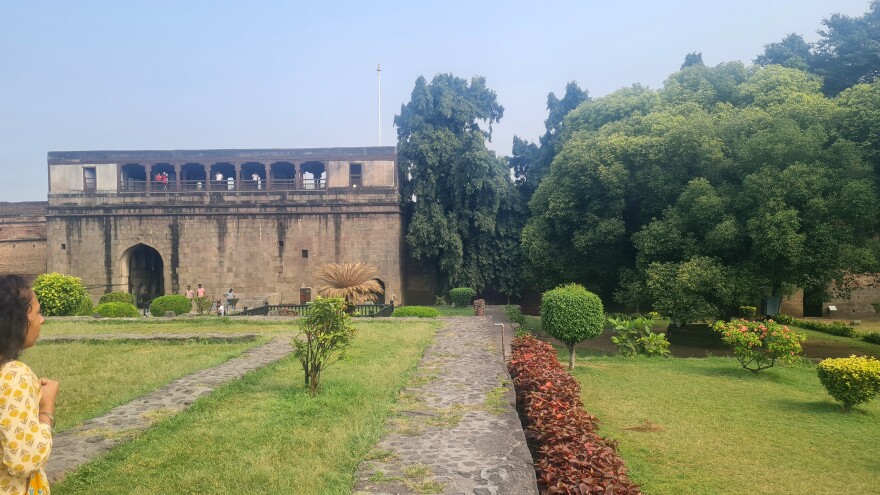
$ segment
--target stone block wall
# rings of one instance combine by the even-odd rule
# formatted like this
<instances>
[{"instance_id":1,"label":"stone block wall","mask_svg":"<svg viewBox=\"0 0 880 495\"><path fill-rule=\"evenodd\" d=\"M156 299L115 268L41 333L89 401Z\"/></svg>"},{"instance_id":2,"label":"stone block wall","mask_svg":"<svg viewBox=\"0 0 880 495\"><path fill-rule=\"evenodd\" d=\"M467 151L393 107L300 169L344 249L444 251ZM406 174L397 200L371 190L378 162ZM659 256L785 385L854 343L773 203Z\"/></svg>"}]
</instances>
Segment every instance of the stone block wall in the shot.
<instances>
[{"instance_id":1,"label":"stone block wall","mask_svg":"<svg viewBox=\"0 0 880 495\"><path fill-rule=\"evenodd\" d=\"M45 215L47 206L47 202L21 202L19 203L0 203L0 274L18 274L32 280L38 275L46 272L47 265L46 244L46 230Z\"/></svg>"},{"instance_id":2,"label":"stone block wall","mask_svg":"<svg viewBox=\"0 0 880 495\"><path fill-rule=\"evenodd\" d=\"M214 196L140 197L139 203L132 203L129 198L111 196L73 202L64 197L51 198L47 232L49 269L81 277L95 298L110 290L129 290L129 258L132 250L141 244L154 248L161 256L165 293L182 293L188 285L202 284L211 296L217 298L232 287L241 299L261 298L277 292L284 303L298 303L300 288L312 288L312 298L318 294L314 271L326 262L366 262L379 267L379 277L385 285L387 301L395 293L398 304L403 300L401 256L402 219L395 190L380 194L314 195L286 195L273 198L223 194Z\"/></svg>"}]
</instances>

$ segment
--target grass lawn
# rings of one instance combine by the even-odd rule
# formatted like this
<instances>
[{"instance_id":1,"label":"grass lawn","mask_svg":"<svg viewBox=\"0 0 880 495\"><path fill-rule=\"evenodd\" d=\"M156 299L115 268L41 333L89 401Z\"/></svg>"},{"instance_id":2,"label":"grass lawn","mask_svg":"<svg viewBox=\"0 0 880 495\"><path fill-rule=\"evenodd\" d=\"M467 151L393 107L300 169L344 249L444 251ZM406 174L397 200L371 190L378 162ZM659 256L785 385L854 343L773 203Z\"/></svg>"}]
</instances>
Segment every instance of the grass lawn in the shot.
<instances>
[{"instance_id":1,"label":"grass lawn","mask_svg":"<svg viewBox=\"0 0 880 495\"><path fill-rule=\"evenodd\" d=\"M450 316L474 316L474 310L473 306L462 307L442 306L432 306L439 311L441 317Z\"/></svg>"},{"instance_id":2,"label":"grass lawn","mask_svg":"<svg viewBox=\"0 0 880 495\"><path fill-rule=\"evenodd\" d=\"M171 344L165 343L116 343L112 342L92 343L40 343L24 352L21 360L29 365L38 376L51 378L60 381L60 392L57 400L56 431L67 429L85 420L99 415L176 379L202 369L218 365L265 341L212 344L202 343Z\"/></svg>"},{"instance_id":3,"label":"grass lawn","mask_svg":"<svg viewBox=\"0 0 880 495\"><path fill-rule=\"evenodd\" d=\"M115 449L107 456L83 467L52 488L52 495L136 493L140 494L191 493L242 493L351 494L356 467L382 433L384 421L410 371L416 364L440 323L436 321L358 321L354 323L359 329L348 358L325 371L322 394L312 399L304 392L302 370L297 360L292 356L248 375L199 400L188 410L164 421L140 437Z\"/></svg>"},{"instance_id":4,"label":"grass lawn","mask_svg":"<svg viewBox=\"0 0 880 495\"><path fill-rule=\"evenodd\" d=\"M573 376L580 382L586 410L602 420L602 434L618 440L632 477L647 494L730 494L877 493L880 486L880 462L878 456L880 441L880 399L864 405L845 415L820 384L813 364L792 368L774 368L755 374L742 369L733 358L650 359L646 358L592 357L580 360ZM565 350L560 350L560 359L566 359Z\"/></svg>"},{"instance_id":5,"label":"grass lawn","mask_svg":"<svg viewBox=\"0 0 880 495\"><path fill-rule=\"evenodd\" d=\"M47 318L41 330L43 336L87 335L113 333L150 334L157 333L170 333L174 334L189 333L251 333L273 335L284 333L292 333L296 331L295 319L272 320L249 317L226 317L204 316L183 319L148 318L128 319L96 319L92 318L62 319Z\"/></svg>"}]
</instances>

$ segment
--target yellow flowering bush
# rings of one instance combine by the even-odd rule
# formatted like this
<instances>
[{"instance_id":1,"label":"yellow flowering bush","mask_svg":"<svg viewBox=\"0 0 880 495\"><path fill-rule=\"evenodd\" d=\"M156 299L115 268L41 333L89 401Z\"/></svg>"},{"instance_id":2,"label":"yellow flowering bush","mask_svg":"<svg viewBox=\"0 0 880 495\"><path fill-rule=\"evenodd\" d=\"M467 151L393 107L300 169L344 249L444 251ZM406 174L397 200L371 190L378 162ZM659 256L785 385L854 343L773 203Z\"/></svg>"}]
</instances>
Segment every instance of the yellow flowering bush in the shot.
<instances>
[{"instance_id":1,"label":"yellow flowering bush","mask_svg":"<svg viewBox=\"0 0 880 495\"><path fill-rule=\"evenodd\" d=\"M849 410L855 405L868 402L880 392L880 361L872 357L858 357L853 355L848 358L832 358L826 359L819 363L817 371L820 381L832 397L843 404L845 410Z\"/></svg>"}]
</instances>

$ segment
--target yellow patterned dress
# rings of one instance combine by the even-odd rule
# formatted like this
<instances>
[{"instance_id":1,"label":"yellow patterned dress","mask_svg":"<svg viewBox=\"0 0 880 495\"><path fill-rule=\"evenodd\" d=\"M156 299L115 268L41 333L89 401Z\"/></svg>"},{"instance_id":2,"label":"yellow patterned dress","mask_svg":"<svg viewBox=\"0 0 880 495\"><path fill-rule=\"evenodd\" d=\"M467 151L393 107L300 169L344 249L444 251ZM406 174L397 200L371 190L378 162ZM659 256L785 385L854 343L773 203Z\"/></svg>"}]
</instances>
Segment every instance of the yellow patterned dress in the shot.
<instances>
[{"instance_id":1,"label":"yellow patterned dress","mask_svg":"<svg viewBox=\"0 0 880 495\"><path fill-rule=\"evenodd\" d=\"M2 466L0 466L0 494L33 495L49 495L49 485L43 468L50 453L52 444L52 431L49 425L39 422L38 417L41 393L40 380L28 366L19 361L9 361L0 366L0 445L2 445Z\"/></svg>"}]
</instances>

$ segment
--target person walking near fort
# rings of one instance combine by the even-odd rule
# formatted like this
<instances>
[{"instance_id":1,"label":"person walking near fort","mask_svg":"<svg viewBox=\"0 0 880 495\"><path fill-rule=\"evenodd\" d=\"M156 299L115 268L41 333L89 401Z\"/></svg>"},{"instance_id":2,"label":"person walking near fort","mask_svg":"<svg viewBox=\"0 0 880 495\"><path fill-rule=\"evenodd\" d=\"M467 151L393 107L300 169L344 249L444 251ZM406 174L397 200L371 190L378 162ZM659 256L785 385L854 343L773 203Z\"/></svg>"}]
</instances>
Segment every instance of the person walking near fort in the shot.
<instances>
[{"instance_id":1,"label":"person walking near fort","mask_svg":"<svg viewBox=\"0 0 880 495\"><path fill-rule=\"evenodd\" d=\"M190 285L188 285L185 292L185 296L191 301L195 298L195 293L192 289Z\"/></svg>"},{"instance_id":2,"label":"person walking near fort","mask_svg":"<svg viewBox=\"0 0 880 495\"><path fill-rule=\"evenodd\" d=\"M226 300L226 305L227 313L231 313L235 308L236 304L238 301L237 297L232 288L231 287L227 293L224 296Z\"/></svg>"},{"instance_id":3,"label":"person walking near fort","mask_svg":"<svg viewBox=\"0 0 880 495\"><path fill-rule=\"evenodd\" d=\"M198 284L196 294L197 297L202 298L206 296L206 292L202 285L203 284Z\"/></svg>"},{"instance_id":4,"label":"person walking near fort","mask_svg":"<svg viewBox=\"0 0 880 495\"><path fill-rule=\"evenodd\" d=\"M34 345L39 337L44 319L40 313L40 304L30 286L22 277L15 275L0 276L0 399L0 439L4 469L0 469L0 494L49 494L49 486L44 467L51 452L56 398L59 387L58 381L38 377L29 367L17 359L22 351Z\"/></svg>"}]
</instances>

